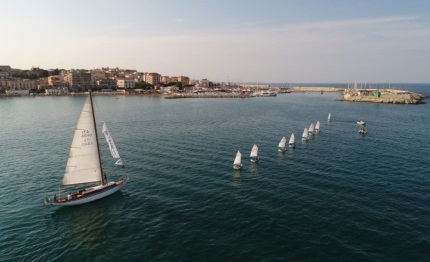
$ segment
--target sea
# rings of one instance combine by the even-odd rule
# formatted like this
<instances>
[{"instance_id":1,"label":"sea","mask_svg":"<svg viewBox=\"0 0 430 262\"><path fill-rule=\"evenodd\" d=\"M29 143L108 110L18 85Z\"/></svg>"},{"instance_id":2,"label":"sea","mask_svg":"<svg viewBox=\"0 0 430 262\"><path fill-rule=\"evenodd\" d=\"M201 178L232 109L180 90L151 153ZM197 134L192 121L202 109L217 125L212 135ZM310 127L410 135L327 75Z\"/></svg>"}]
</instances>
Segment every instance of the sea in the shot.
<instances>
[{"instance_id":1,"label":"sea","mask_svg":"<svg viewBox=\"0 0 430 262\"><path fill-rule=\"evenodd\" d=\"M54 194L66 194L69 189L60 187L75 127L85 100L84 96L0 98L0 180L0 261L292 261L430 261L430 104L411 105L350 102L335 101L339 93L297 93L293 92L272 97L243 98L207 98L168 99L150 96L94 96L104 168L110 181L129 176L129 182L121 191L101 200L80 206L68 207L42 206L45 197L52 199ZM116 166L101 132L102 122L106 123L126 168ZM398 88L430 96L430 84L400 84ZM289 138L293 132L296 138L296 148L281 153L276 149L282 137ZM319 120L322 130L305 142L300 141L303 130ZM242 153L243 170L234 171L232 166L237 150ZM260 161L252 164L249 155L253 144L258 145ZM368 134L359 135L358 120L365 120ZM331 112L332 122L326 121Z\"/></svg>"}]
</instances>

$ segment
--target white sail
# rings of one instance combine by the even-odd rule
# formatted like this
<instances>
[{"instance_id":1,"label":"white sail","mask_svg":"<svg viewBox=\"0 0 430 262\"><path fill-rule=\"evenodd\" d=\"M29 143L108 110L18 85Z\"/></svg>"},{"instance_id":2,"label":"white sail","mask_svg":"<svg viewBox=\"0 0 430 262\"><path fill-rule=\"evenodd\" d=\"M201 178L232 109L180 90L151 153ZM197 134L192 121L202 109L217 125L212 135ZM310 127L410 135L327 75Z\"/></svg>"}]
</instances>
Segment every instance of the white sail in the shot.
<instances>
[{"instance_id":1,"label":"white sail","mask_svg":"<svg viewBox=\"0 0 430 262\"><path fill-rule=\"evenodd\" d=\"M318 131L320 130L320 123L318 120L315 126L315 130Z\"/></svg>"},{"instance_id":2,"label":"white sail","mask_svg":"<svg viewBox=\"0 0 430 262\"><path fill-rule=\"evenodd\" d=\"M286 138L284 137L283 136L278 146L280 148L285 148L286 144Z\"/></svg>"},{"instance_id":3,"label":"white sail","mask_svg":"<svg viewBox=\"0 0 430 262\"><path fill-rule=\"evenodd\" d=\"M309 129L305 128L302 135L302 140L308 140L309 139L309 135L308 130Z\"/></svg>"},{"instance_id":4,"label":"white sail","mask_svg":"<svg viewBox=\"0 0 430 262\"><path fill-rule=\"evenodd\" d=\"M120 159L114 164L119 165L123 165L116 147L105 122L104 121L102 131L109 146L110 151L113 158Z\"/></svg>"},{"instance_id":5,"label":"white sail","mask_svg":"<svg viewBox=\"0 0 430 262\"><path fill-rule=\"evenodd\" d=\"M63 185L70 185L79 184L94 183L102 181L102 174L98 149L98 144L90 98L88 96L83 108L76 128L71 146L63 180Z\"/></svg>"},{"instance_id":6,"label":"white sail","mask_svg":"<svg viewBox=\"0 0 430 262\"><path fill-rule=\"evenodd\" d=\"M289 144L294 144L295 142L295 138L294 133L292 133L289 141Z\"/></svg>"},{"instance_id":7,"label":"white sail","mask_svg":"<svg viewBox=\"0 0 430 262\"><path fill-rule=\"evenodd\" d=\"M256 145L255 144L252 148L250 155L250 157L258 157L258 146Z\"/></svg>"},{"instance_id":8,"label":"white sail","mask_svg":"<svg viewBox=\"0 0 430 262\"><path fill-rule=\"evenodd\" d=\"M308 131L310 135L314 133L315 129L314 125L312 122L308 130Z\"/></svg>"},{"instance_id":9,"label":"white sail","mask_svg":"<svg viewBox=\"0 0 430 262\"><path fill-rule=\"evenodd\" d=\"M234 163L234 165L241 165L241 155L240 151L238 151L235 158Z\"/></svg>"},{"instance_id":10,"label":"white sail","mask_svg":"<svg viewBox=\"0 0 430 262\"><path fill-rule=\"evenodd\" d=\"M328 116L328 121L331 121L331 113L329 113Z\"/></svg>"}]
</instances>

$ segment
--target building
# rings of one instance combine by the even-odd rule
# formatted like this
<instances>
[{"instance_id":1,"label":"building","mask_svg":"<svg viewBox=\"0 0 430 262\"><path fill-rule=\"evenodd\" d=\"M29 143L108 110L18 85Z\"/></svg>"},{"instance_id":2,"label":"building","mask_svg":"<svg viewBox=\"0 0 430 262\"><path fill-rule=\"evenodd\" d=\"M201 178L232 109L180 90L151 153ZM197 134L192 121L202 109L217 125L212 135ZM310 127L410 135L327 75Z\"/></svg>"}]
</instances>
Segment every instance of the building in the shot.
<instances>
[{"instance_id":1,"label":"building","mask_svg":"<svg viewBox=\"0 0 430 262\"><path fill-rule=\"evenodd\" d=\"M190 83L190 78L185 76L179 76L178 78L178 82L181 82L183 86L184 85L189 85Z\"/></svg>"},{"instance_id":2,"label":"building","mask_svg":"<svg viewBox=\"0 0 430 262\"><path fill-rule=\"evenodd\" d=\"M98 87L103 89L107 88L108 89L116 88L117 87L117 83L116 79L110 78L106 78L104 79L100 79L96 81L96 83Z\"/></svg>"},{"instance_id":3,"label":"building","mask_svg":"<svg viewBox=\"0 0 430 262\"><path fill-rule=\"evenodd\" d=\"M168 76L161 76L161 83L166 84L170 83L170 77Z\"/></svg>"},{"instance_id":4,"label":"building","mask_svg":"<svg viewBox=\"0 0 430 262\"><path fill-rule=\"evenodd\" d=\"M60 88L65 87L65 84L64 77L60 75L51 75L53 76L48 76L47 81L47 83L50 88Z\"/></svg>"},{"instance_id":5,"label":"building","mask_svg":"<svg viewBox=\"0 0 430 262\"><path fill-rule=\"evenodd\" d=\"M127 89L131 89L135 88L135 84L134 79L130 78L119 78L121 79L117 79L117 83L116 83L118 88Z\"/></svg>"},{"instance_id":6,"label":"building","mask_svg":"<svg viewBox=\"0 0 430 262\"><path fill-rule=\"evenodd\" d=\"M147 83L149 83L155 86L156 86L160 85L161 81L161 75L157 73L147 73L145 77Z\"/></svg>"},{"instance_id":7,"label":"building","mask_svg":"<svg viewBox=\"0 0 430 262\"><path fill-rule=\"evenodd\" d=\"M10 74L11 70L12 70L10 66L0 66L0 78L6 78L10 77Z\"/></svg>"},{"instance_id":8,"label":"building","mask_svg":"<svg viewBox=\"0 0 430 262\"><path fill-rule=\"evenodd\" d=\"M85 71L81 70L72 70L67 76L67 80L69 84L69 86L73 89L77 88L86 89L90 89L94 87L94 79L91 74Z\"/></svg>"}]
</instances>

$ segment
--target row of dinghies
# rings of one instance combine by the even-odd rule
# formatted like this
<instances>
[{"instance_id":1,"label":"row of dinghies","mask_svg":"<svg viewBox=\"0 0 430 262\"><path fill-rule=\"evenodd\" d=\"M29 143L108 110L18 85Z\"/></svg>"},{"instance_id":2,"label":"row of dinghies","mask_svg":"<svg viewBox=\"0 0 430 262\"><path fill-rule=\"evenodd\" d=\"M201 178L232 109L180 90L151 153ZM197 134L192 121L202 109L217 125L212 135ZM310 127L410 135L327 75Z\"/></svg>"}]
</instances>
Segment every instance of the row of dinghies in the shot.
<instances>
[{"instance_id":1,"label":"row of dinghies","mask_svg":"<svg viewBox=\"0 0 430 262\"><path fill-rule=\"evenodd\" d=\"M309 128L305 128L303 133L302 136L302 141L308 141L311 135L320 131L320 123L318 120L315 125L312 122ZM258 147L255 143L251 150L250 157L250 161L253 162L258 162L259 160L258 151ZM237 170L241 169L243 165L241 162L241 152L237 151L236 157L235 157L233 165L233 169ZM287 140L286 137L282 137L279 144L278 145L278 151L281 152L285 152L287 147L286 144ZM294 133L292 133L289 140L288 145L289 148L294 149L295 147L295 137ZM329 113L327 122L331 122L331 114Z\"/></svg>"}]
</instances>

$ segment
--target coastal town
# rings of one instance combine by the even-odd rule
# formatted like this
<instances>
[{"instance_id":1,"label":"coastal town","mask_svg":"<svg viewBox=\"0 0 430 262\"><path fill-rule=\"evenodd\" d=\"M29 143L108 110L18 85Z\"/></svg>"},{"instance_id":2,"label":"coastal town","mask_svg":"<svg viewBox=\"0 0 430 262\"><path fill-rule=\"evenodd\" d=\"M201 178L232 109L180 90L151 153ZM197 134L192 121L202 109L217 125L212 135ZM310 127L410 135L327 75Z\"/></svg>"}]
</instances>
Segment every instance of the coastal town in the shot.
<instances>
[{"instance_id":1,"label":"coastal town","mask_svg":"<svg viewBox=\"0 0 430 262\"><path fill-rule=\"evenodd\" d=\"M425 96L407 91L388 88L383 89L357 86L341 88L337 87L293 86L272 86L268 84L240 84L228 82L222 82L218 83L207 80L209 79L192 80L187 76L167 76L154 72L142 72L132 69L109 68L85 69L52 69L46 70L34 67L29 70L16 69L8 65L0 65L0 96L39 96L78 95L91 90L96 95L160 95L167 99L190 98L240 98L263 97L273 97L279 94L295 92L321 92L332 92L339 93L340 97L335 99L341 101L383 103L406 104L423 104Z\"/></svg>"}]
</instances>

